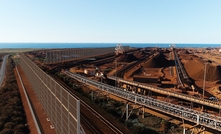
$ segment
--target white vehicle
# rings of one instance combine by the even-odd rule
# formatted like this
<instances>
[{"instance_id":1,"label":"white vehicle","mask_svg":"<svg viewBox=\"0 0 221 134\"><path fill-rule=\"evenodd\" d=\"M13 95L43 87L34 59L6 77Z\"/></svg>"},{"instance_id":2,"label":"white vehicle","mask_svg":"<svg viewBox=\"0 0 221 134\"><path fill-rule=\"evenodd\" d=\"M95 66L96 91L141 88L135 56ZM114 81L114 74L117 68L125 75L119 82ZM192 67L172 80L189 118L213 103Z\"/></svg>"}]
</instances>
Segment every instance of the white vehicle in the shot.
<instances>
[{"instance_id":1,"label":"white vehicle","mask_svg":"<svg viewBox=\"0 0 221 134\"><path fill-rule=\"evenodd\" d=\"M217 101L218 99L215 97L209 97L209 100Z\"/></svg>"}]
</instances>

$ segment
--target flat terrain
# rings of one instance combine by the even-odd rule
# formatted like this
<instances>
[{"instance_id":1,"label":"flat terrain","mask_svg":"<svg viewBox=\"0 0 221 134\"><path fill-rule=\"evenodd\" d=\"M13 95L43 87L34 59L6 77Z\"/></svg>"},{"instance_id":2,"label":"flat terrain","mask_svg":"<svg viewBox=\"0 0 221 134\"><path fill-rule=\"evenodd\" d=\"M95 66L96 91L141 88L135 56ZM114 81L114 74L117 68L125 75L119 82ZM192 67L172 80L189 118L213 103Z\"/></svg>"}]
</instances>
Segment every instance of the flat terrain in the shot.
<instances>
[{"instance_id":1,"label":"flat terrain","mask_svg":"<svg viewBox=\"0 0 221 134\"><path fill-rule=\"evenodd\" d=\"M40 49L29 48L25 48L19 49L21 48L16 48L14 49L0 49L0 54L3 53L17 53L22 52L33 51L38 50Z\"/></svg>"}]
</instances>

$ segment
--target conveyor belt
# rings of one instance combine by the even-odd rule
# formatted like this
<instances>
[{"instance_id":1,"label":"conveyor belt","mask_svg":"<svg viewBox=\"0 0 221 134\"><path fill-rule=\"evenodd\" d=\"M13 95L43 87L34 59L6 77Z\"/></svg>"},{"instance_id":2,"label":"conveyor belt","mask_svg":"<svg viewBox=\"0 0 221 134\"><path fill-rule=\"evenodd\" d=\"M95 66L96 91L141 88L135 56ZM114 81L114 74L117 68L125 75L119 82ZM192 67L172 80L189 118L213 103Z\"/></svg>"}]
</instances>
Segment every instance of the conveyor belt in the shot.
<instances>
[{"instance_id":1,"label":"conveyor belt","mask_svg":"<svg viewBox=\"0 0 221 134\"><path fill-rule=\"evenodd\" d=\"M146 96L133 93L128 91L124 91L123 89L111 86L88 78L80 75L79 74L75 74L68 71L63 72L69 76L79 81L88 85L96 87L104 91L122 98L133 102L142 105L171 115L179 118L184 119L197 124L197 125L201 125L215 130L221 131L221 117L206 113L197 111L195 110L184 107L170 103L154 99Z\"/></svg>"}]
</instances>

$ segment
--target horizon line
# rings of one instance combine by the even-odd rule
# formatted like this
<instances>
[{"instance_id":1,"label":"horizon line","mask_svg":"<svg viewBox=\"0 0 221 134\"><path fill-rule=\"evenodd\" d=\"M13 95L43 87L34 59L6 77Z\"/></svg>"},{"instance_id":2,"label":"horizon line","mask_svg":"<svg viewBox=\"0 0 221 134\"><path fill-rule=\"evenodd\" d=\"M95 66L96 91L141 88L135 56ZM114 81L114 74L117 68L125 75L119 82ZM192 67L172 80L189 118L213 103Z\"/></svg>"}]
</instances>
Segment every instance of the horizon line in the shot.
<instances>
[{"instance_id":1,"label":"horizon line","mask_svg":"<svg viewBox=\"0 0 221 134\"><path fill-rule=\"evenodd\" d=\"M221 43L189 43L191 42L187 43L174 43L168 42L170 43L166 42L164 43L150 42L0 42L1 43L58 43L69 44L74 43L72 44L79 43L83 43L81 44L85 43L92 44L96 43L101 44L101 43L112 44L116 44L114 43L119 44L221 44Z\"/></svg>"}]
</instances>

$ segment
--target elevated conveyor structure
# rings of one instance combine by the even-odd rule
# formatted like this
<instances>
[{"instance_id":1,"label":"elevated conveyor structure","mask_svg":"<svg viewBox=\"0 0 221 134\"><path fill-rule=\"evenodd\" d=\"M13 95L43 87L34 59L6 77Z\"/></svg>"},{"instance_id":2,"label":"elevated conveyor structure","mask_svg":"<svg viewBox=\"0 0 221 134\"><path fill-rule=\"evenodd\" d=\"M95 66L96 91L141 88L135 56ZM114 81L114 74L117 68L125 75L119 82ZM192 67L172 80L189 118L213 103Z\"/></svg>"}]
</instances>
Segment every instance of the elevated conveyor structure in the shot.
<instances>
[{"instance_id":1,"label":"elevated conveyor structure","mask_svg":"<svg viewBox=\"0 0 221 134\"><path fill-rule=\"evenodd\" d=\"M217 101L217 102L210 100L203 99L198 97L193 96L184 94L182 93L178 93L173 91L169 91L162 88L156 87L146 84L138 82L131 81L123 79L118 77L119 78L113 77L115 76L108 76L108 78L112 80L116 80L117 79L117 81L127 84L135 86L141 88L145 89L158 93L166 95L171 96L185 100L194 102L200 104L211 107L218 109L221 109L220 102Z\"/></svg>"},{"instance_id":2,"label":"elevated conveyor structure","mask_svg":"<svg viewBox=\"0 0 221 134\"><path fill-rule=\"evenodd\" d=\"M177 58L175 54L174 49L173 51L174 59L176 71L177 81L177 85L179 85L183 86L183 82L181 81L181 77L180 73L181 75L181 70L177 60Z\"/></svg>"},{"instance_id":3,"label":"elevated conveyor structure","mask_svg":"<svg viewBox=\"0 0 221 134\"><path fill-rule=\"evenodd\" d=\"M185 69L184 68L180 60L176 50L177 49L173 48L174 56L175 63L177 74L178 79L178 83L183 86L183 83L187 84L188 86L192 86L189 84L191 84L188 76Z\"/></svg>"},{"instance_id":4,"label":"elevated conveyor structure","mask_svg":"<svg viewBox=\"0 0 221 134\"><path fill-rule=\"evenodd\" d=\"M64 74L68 75L68 76L88 85L101 89L101 90L117 96L132 102L145 106L173 116L183 119L184 119L197 124L197 125L201 125L210 128L221 132L221 117L206 113L187 108L181 106L166 102L154 99L146 96L133 93L128 91L124 91L123 89L111 86L88 78L80 75L78 74L72 73L68 71L64 71Z\"/></svg>"}]
</instances>

